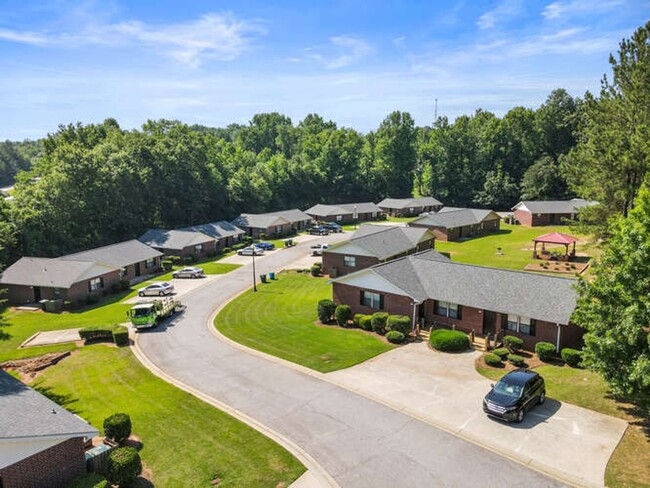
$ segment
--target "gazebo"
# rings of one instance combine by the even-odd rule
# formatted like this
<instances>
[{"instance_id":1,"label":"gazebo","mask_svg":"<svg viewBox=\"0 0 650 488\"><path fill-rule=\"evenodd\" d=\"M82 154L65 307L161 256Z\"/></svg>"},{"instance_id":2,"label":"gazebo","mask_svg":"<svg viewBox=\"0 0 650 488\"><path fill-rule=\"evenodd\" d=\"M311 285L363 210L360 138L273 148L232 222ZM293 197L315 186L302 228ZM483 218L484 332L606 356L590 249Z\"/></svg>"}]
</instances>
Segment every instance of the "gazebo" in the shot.
<instances>
[{"instance_id":1,"label":"gazebo","mask_svg":"<svg viewBox=\"0 0 650 488\"><path fill-rule=\"evenodd\" d=\"M559 244L565 246L565 254L559 259L567 260L575 257L576 244L577 240L575 237L565 234L557 232L546 234L533 239L534 245L533 258L540 259L551 259L551 253L545 250L544 244ZM537 244L542 242L542 249L540 254L537 253ZM573 249L569 254L569 246L573 243Z\"/></svg>"}]
</instances>

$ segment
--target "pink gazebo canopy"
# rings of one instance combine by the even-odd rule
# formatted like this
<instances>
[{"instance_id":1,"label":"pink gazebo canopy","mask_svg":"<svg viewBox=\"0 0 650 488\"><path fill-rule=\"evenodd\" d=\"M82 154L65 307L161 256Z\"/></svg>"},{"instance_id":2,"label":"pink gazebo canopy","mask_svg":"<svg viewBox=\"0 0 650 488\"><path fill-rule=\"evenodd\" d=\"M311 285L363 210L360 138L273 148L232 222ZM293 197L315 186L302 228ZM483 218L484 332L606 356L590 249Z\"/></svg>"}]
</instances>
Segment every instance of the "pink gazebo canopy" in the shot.
<instances>
[{"instance_id":1,"label":"pink gazebo canopy","mask_svg":"<svg viewBox=\"0 0 650 488\"><path fill-rule=\"evenodd\" d=\"M559 244L567 246L571 244L574 244L579 240L574 237L569 235L557 232L546 234L533 239L536 242Z\"/></svg>"}]
</instances>

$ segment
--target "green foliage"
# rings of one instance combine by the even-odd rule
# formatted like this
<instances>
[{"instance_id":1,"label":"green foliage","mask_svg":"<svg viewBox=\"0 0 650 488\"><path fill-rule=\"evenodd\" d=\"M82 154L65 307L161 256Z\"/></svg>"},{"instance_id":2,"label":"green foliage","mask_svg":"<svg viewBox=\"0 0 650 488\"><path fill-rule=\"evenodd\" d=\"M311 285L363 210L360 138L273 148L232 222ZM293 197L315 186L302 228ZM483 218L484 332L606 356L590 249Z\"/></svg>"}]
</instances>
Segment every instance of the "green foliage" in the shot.
<instances>
[{"instance_id":1,"label":"green foliage","mask_svg":"<svg viewBox=\"0 0 650 488\"><path fill-rule=\"evenodd\" d=\"M525 365L524 359L522 356L514 354L509 354L507 358L509 362L518 367L521 367Z\"/></svg>"},{"instance_id":2,"label":"green foliage","mask_svg":"<svg viewBox=\"0 0 650 488\"><path fill-rule=\"evenodd\" d=\"M505 348L498 348L493 350L493 354L497 355L498 356L503 360L505 360L510 352L507 348L503 347Z\"/></svg>"},{"instance_id":3,"label":"green foliage","mask_svg":"<svg viewBox=\"0 0 650 488\"><path fill-rule=\"evenodd\" d=\"M469 347L469 339L465 333L458 331L442 329L438 329L431 332L429 339L430 344L434 349L445 352L458 352L467 350Z\"/></svg>"},{"instance_id":4,"label":"green foliage","mask_svg":"<svg viewBox=\"0 0 650 488\"><path fill-rule=\"evenodd\" d=\"M108 456L108 467L107 472L108 478L111 482L120 486L120 488L132 485L135 480L142 472L142 465L140 457L136 449L129 447L121 447L111 451Z\"/></svg>"},{"instance_id":5,"label":"green foliage","mask_svg":"<svg viewBox=\"0 0 650 488\"><path fill-rule=\"evenodd\" d=\"M364 315L360 318L359 322L360 328L367 331L372 331L372 315Z\"/></svg>"},{"instance_id":6,"label":"green foliage","mask_svg":"<svg viewBox=\"0 0 650 488\"><path fill-rule=\"evenodd\" d=\"M556 347L551 343L542 341L535 344L535 352L538 356L541 361L545 362L549 362L555 357L556 353Z\"/></svg>"},{"instance_id":7,"label":"green foliage","mask_svg":"<svg viewBox=\"0 0 650 488\"><path fill-rule=\"evenodd\" d=\"M173 266L173 262L171 259L161 260L162 269L165 271L171 271Z\"/></svg>"},{"instance_id":8,"label":"green foliage","mask_svg":"<svg viewBox=\"0 0 650 488\"><path fill-rule=\"evenodd\" d=\"M377 312L371 315L371 326L373 331L379 334L384 334L386 330L387 321L390 314L383 312Z\"/></svg>"},{"instance_id":9,"label":"green foliage","mask_svg":"<svg viewBox=\"0 0 650 488\"><path fill-rule=\"evenodd\" d=\"M132 426L130 416L124 413L115 413L105 419L103 423L103 427L105 436L121 444L131 435Z\"/></svg>"},{"instance_id":10,"label":"green foliage","mask_svg":"<svg viewBox=\"0 0 650 488\"><path fill-rule=\"evenodd\" d=\"M387 320L386 329L389 331L396 331L400 332L405 335L405 336L409 334L412 328L411 320L408 316L398 315L390 315Z\"/></svg>"},{"instance_id":11,"label":"green foliage","mask_svg":"<svg viewBox=\"0 0 650 488\"><path fill-rule=\"evenodd\" d=\"M352 318L352 310L348 305L342 304L336 307L334 314L336 322L340 326L346 326Z\"/></svg>"},{"instance_id":12,"label":"green foliage","mask_svg":"<svg viewBox=\"0 0 650 488\"><path fill-rule=\"evenodd\" d=\"M523 345L523 340L515 336L508 335L503 337L503 344L510 352L515 353L519 351Z\"/></svg>"},{"instance_id":13,"label":"green foliage","mask_svg":"<svg viewBox=\"0 0 650 488\"><path fill-rule=\"evenodd\" d=\"M88 295L85 299L85 301L86 305L90 305L97 304L100 300L101 299L100 295L96 294L91 294L93 295Z\"/></svg>"},{"instance_id":14,"label":"green foliage","mask_svg":"<svg viewBox=\"0 0 650 488\"><path fill-rule=\"evenodd\" d=\"M315 277L317 277L321 275L322 268L316 264L315 264L311 266L310 271L311 275Z\"/></svg>"},{"instance_id":15,"label":"green foliage","mask_svg":"<svg viewBox=\"0 0 650 488\"><path fill-rule=\"evenodd\" d=\"M496 367L501 365L502 358L499 355L491 353L486 353L483 357L486 364L490 366Z\"/></svg>"},{"instance_id":16,"label":"green foliage","mask_svg":"<svg viewBox=\"0 0 650 488\"><path fill-rule=\"evenodd\" d=\"M112 335L113 342L118 346L123 346L129 344L129 335L127 326L118 325L113 328Z\"/></svg>"},{"instance_id":17,"label":"green foliage","mask_svg":"<svg viewBox=\"0 0 650 488\"><path fill-rule=\"evenodd\" d=\"M88 342L93 341L109 340L113 341L113 331L116 326L114 325L95 325L91 326L85 327L79 330L79 334L81 338Z\"/></svg>"},{"instance_id":18,"label":"green foliage","mask_svg":"<svg viewBox=\"0 0 650 488\"><path fill-rule=\"evenodd\" d=\"M626 218L620 217L613 222L610 232L611 236L600 259L592 266L592 280L580 279L578 286L579 296L577 308L573 318L574 322L585 329L583 355L583 365L602 374L615 394L630 396L642 402L650 402L650 336L647 329L650 318L650 246L650 191L645 185L640 191L636 201L636 206Z\"/></svg>"},{"instance_id":19,"label":"green foliage","mask_svg":"<svg viewBox=\"0 0 650 488\"><path fill-rule=\"evenodd\" d=\"M336 309L336 304L332 300L328 299L323 299L318 302L317 312L318 320L322 323L327 323L331 321Z\"/></svg>"},{"instance_id":20,"label":"green foliage","mask_svg":"<svg viewBox=\"0 0 650 488\"><path fill-rule=\"evenodd\" d=\"M561 351L561 357L563 361L567 364L572 367L578 367L582 360L582 352L578 350L571 348L563 348Z\"/></svg>"},{"instance_id":21,"label":"green foliage","mask_svg":"<svg viewBox=\"0 0 650 488\"><path fill-rule=\"evenodd\" d=\"M392 330L387 332L385 336L388 341L392 343L399 344L403 343L405 339L405 335L401 332L396 330Z\"/></svg>"},{"instance_id":22,"label":"green foliage","mask_svg":"<svg viewBox=\"0 0 650 488\"><path fill-rule=\"evenodd\" d=\"M66 485L66 488L110 488L108 481L101 475L97 473L86 473L78 477L73 480Z\"/></svg>"},{"instance_id":23,"label":"green foliage","mask_svg":"<svg viewBox=\"0 0 650 488\"><path fill-rule=\"evenodd\" d=\"M353 323L354 327L359 328L361 327L361 323L360 325L361 320L364 316L364 314L354 314L353 319Z\"/></svg>"}]
</instances>

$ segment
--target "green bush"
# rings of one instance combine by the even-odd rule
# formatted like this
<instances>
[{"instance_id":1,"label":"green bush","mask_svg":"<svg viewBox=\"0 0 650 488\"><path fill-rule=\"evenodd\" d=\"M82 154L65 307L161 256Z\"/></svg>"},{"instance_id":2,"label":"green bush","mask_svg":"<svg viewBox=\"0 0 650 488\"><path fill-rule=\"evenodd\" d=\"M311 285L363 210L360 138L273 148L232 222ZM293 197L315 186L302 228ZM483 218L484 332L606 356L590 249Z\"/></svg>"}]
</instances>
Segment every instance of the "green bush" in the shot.
<instances>
[{"instance_id":1,"label":"green bush","mask_svg":"<svg viewBox=\"0 0 650 488\"><path fill-rule=\"evenodd\" d=\"M101 326L91 326L83 328L79 330L79 334L82 339L88 342L93 341L100 341L111 340L112 342L113 336L113 329L116 327L113 325L103 325Z\"/></svg>"},{"instance_id":2,"label":"green bush","mask_svg":"<svg viewBox=\"0 0 650 488\"><path fill-rule=\"evenodd\" d=\"M332 300L328 299L323 299L318 302L317 312L318 318L321 323L327 323L331 321L333 316L336 309L336 304Z\"/></svg>"},{"instance_id":3,"label":"green bush","mask_svg":"<svg viewBox=\"0 0 650 488\"><path fill-rule=\"evenodd\" d=\"M125 279L123 279L119 281L122 291L124 291L129 290L131 286L129 280Z\"/></svg>"},{"instance_id":4,"label":"green bush","mask_svg":"<svg viewBox=\"0 0 650 488\"><path fill-rule=\"evenodd\" d=\"M386 331L386 327L389 314L384 312L377 312L371 315L371 322L372 330L377 333L383 335Z\"/></svg>"},{"instance_id":5,"label":"green bush","mask_svg":"<svg viewBox=\"0 0 650 488\"><path fill-rule=\"evenodd\" d=\"M520 367L524 365L524 358L521 356L514 354L509 354L508 357L508 361L514 365Z\"/></svg>"},{"instance_id":6,"label":"green bush","mask_svg":"<svg viewBox=\"0 0 650 488\"><path fill-rule=\"evenodd\" d=\"M310 271L312 276L317 277L321 274L321 267L314 264L314 265L311 266Z\"/></svg>"},{"instance_id":7,"label":"green bush","mask_svg":"<svg viewBox=\"0 0 650 488\"><path fill-rule=\"evenodd\" d=\"M111 451L108 456L108 477L111 482L121 487L128 487L142 473L142 465L140 457L136 449L129 447L121 447Z\"/></svg>"},{"instance_id":8,"label":"green bush","mask_svg":"<svg viewBox=\"0 0 650 488\"><path fill-rule=\"evenodd\" d=\"M336 307L334 314L336 322L340 326L346 326L352 318L352 310L348 305L342 304Z\"/></svg>"},{"instance_id":9,"label":"green bush","mask_svg":"<svg viewBox=\"0 0 650 488\"><path fill-rule=\"evenodd\" d=\"M128 414L122 413L115 413L105 419L103 425L105 436L119 443L124 442L131 434L132 427L130 417Z\"/></svg>"},{"instance_id":10,"label":"green bush","mask_svg":"<svg viewBox=\"0 0 650 488\"><path fill-rule=\"evenodd\" d=\"M175 255L173 256L169 256L168 259L172 261L173 265L178 265L176 266L183 264L182 258L179 256L175 256Z\"/></svg>"},{"instance_id":11,"label":"green bush","mask_svg":"<svg viewBox=\"0 0 650 488\"><path fill-rule=\"evenodd\" d=\"M100 301L100 296L95 294L93 295L89 295L85 298L85 302L87 305L91 305L96 304Z\"/></svg>"},{"instance_id":12,"label":"green bush","mask_svg":"<svg viewBox=\"0 0 650 488\"><path fill-rule=\"evenodd\" d=\"M544 362L548 362L552 360L555 356L556 352L555 346L551 343L542 341L535 344L535 352L538 356L540 360Z\"/></svg>"},{"instance_id":13,"label":"green bush","mask_svg":"<svg viewBox=\"0 0 650 488\"><path fill-rule=\"evenodd\" d=\"M97 473L86 473L78 477L73 480L66 485L66 488L109 488L109 484L107 480L101 475Z\"/></svg>"},{"instance_id":14,"label":"green bush","mask_svg":"<svg viewBox=\"0 0 650 488\"><path fill-rule=\"evenodd\" d=\"M354 327L359 328L361 327L360 320L361 322L362 317L364 317L364 314L354 314L353 319L353 323Z\"/></svg>"},{"instance_id":15,"label":"green bush","mask_svg":"<svg viewBox=\"0 0 650 488\"><path fill-rule=\"evenodd\" d=\"M469 339L463 332L443 329L439 329L431 332L429 340L432 347L437 350L445 352L455 352L467 350L469 347Z\"/></svg>"},{"instance_id":16,"label":"green bush","mask_svg":"<svg viewBox=\"0 0 650 488\"><path fill-rule=\"evenodd\" d=\"M234 245L233 244L232 249L235 251L242 249L248 246L247 245L246 243L239 243Z\"/></svg>"},{"instance_id":17,"label":"green bush","mask_svg":"<svg viewBox=\"0 0 650 488\"><path fill-rule=\"evenodd\" d=\"M122 289L121 285L119 282L115 282L111 284L111 293L115 293L114 294L118 293L123 290Z\"/></svg>"},{"instance_id":18,"label":"green bush","mask_svg":"<svg viewBox=\"0 0 650 488\"><path fill-rule=\"evenodd\" d=\"M388 318L386 327L388 331L397 331L401 333L406 336L410 333L412 327L410 317L402 315L390 315Z\"/></svg>"},{"instance_id":19,"label":"green bush","mask_svg":"<svg viewBox=\"0 0 650 488\"><path fill-rule=\"evenodd\" d=\"M511 353L515 353L520 350L523 345L523 340L517 337L508 335L509 336L504 336L503 341L504 346L509 349Z\"/></svg>"},{"instance_id":20,"label":"green bush","mask_svg":"<svg viewBox=\"0 0 650 488\"><path fill-rule=\"evenodd\" d=\"M165 271L171 271L173 266L173 264L172 260L168 259L164 260L162 260L161 263L162 269Z\"/></svg>"},{"instance_id":21,"label":"green bush","mask_svg":"<svg viewBox=\"0 0 650 488\"><path fill-rule=\"evenodd\" d=\"M253 238L250 236L245 235L247 236L242 236L241 241L246 245L250 244L253 242Z\"/></svg>"},{"instance_id":22,"label":"green bush","mask_svg":"<svg viewBox=\"0 0 650 488\"><path fill-rule=\"evenodd\" d=\"M392 330L392 331L387 332L385 336L388 341L392 343L399 344L403 343L405 339L405 335L401 332L396 330Z\"/></svg>"},{"instance_id":23,"label":"green bush","mask_svg":"<svg viewBox=\"0 0 650 488\"><path fill-rule=\"evenodd\" d=\"M582 352L578 350L571 348L563 348L561 351L561 357L565 363L572 367L578 367L582 360Z\"/></svg>"},{"instance_id":24,"label":"green bush","mask_svg":"<svg viewBox=\"0 0 650 488\"><path fill-rule=\"evenodd\" d=\"M510 352L507 348L503 347L505 348L498 348L493 350L493 354L499 356L501 360L505 360Z\"/></svg>"},{"instance_id":25,"label":"green bush","mask_svg":"<svg viewBox=\"0 0 650 488\"><path fill-rule=\"evenodd\" d=\"M113 329L112 333L112 337L113 341L117 346L121 346L128 345L129 341L129 337L128 328L122 325L118 325Z\"/></svg>"},{"instance_id":26,"label":"green bush","mask_svg":"<svg viewBox=\"0 0 650 488\"><path fill-rule=\"evenodd\" d=\"M359 322L360 328L367 331L372 331L372 315L364 315L360 318Z\"/></svg>"},{"instance_id":27,"label":"green bush","mask_svg":"<svg viewBox=\"0 0 650 488\"><path fill-rule=\"evenodd\" d=\"M231 252L231 248L229 247L225 247L220 250L220 252L223 254L227 254Z\"/></svg>"},{"instance_id":28,"label":"green bush","mask_svg":"<svg viewBox=\"0 0 650 488\"><path fill-rule=\"evenodd\" d=\"M501 365L501 358L499 355L492 353L488 353L484 355L484 360L487 365L495 367Z\"/></svg>"}]
</instances>

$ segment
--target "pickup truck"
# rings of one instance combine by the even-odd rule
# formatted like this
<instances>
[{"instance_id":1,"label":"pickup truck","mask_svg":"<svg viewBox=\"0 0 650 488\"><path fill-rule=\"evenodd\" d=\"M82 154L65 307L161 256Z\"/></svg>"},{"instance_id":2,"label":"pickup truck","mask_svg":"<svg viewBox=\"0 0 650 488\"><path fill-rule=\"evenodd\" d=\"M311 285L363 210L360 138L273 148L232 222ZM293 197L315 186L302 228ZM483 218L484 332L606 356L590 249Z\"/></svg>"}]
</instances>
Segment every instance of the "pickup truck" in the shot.
<instances>
[{"instance_id":1,"label":"pickup truck","mask_svg":"<svg viewBox=\"0 0 650 488\"><path fill-rule=\"evenodd\" d=\"M310 256L321 256L323 251L329 248L329 244L318 244L310 246L309 253Z\"/></svg>"}]
</instances>

